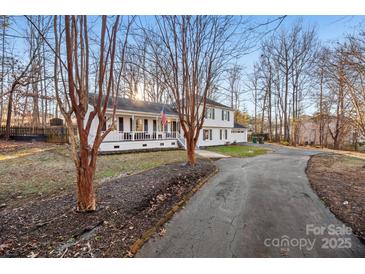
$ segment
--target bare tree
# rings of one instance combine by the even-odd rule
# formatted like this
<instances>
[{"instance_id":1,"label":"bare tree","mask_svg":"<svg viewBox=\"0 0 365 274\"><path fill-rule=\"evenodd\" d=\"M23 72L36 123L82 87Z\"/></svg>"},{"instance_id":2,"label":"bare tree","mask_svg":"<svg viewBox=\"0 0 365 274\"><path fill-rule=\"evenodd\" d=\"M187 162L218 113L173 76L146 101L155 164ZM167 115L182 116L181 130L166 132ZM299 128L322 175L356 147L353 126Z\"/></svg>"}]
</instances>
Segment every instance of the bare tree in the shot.
<instances>
[{"instance_id":1,"label":"bare tree","mask_svg":"<svg viewBox=\"0 0 365 274\"><path fill-rule=\"evenodd\" d=\"M4 91L5 71L5 60L6 56L5 52L6 42L6 31L9 26L9 20L8 16L6 16L2 15L1 17L0 15L1 36L1 76L0 81L1 79L0 88L0 126L2 125L3 115L3 101Z\"/></svg>"},{"instance_id":2,"label":"bare tree","mask_svg":"<svg viewBox=\"0 0 365 274\"><path fill-rule=\"evenodd\" d=\"M76 118L77 126L79 137L79 147L76 151L76 138L72 139L73 157L77 171L78 200L77 207L79 211L92 211L96 209L95 195L93 183L99 146L103 140L114 127L115 104L117 93L113 88L115 55L116 51L117 35L120 24L120 19L117 15L109 28L107 15L102 17L100 32L100 44L97 54L98 59L96 64L97 68L95 78L96 85L95 90L97 97L88 115L88 106L89 102L88 98L90 90L89 83L91 76L89 60L90 55L89 34L87 20L87 16L65 16L65 48L66 52L67 88L67 97L71 112ZM102 133L102 129L106 119L105 116L109 100L113 100L113 116L111 125ZM89 144L89 135L94 118L97 122L97 128L94 140ZM72 131L72 126L70 117L62 107L60 107L61 111L64 115L70 131ZM55 30L55 37L59 35L59 31ZM57 17L55 17L54 25L57 26ZM54 41L57 44L61 41Z\"/></svg>"},{"instance_id":3,"label":"bare tree","mask_svg":"<svg viewBox=\"0 0 365 274\"><path fill-rule=\"evenodd\" d=\"M235 64L230 68L229 68L227 72L228 74L227 76L228 80L229 94L231 106L232 109L238 110L239 108L241 89L242 67L236 64Z\"/></svg>"},{"instance_id":4,"label":"bare tree","mask_svg":"<svg viewBox=\"0 0 365 274\"><path fill-rule=\"evenodd\" d=\"M254 70L257 75L257 87L254 89L259 92L256 96L256 101L255 106L261 106L261 132L267 131L271 140L273 133L273 119L275 122L275 140L282 140L295 146L298 141L299 134L300 117L304 110L304 99L308 92L305 87L309 79L308 75L314 62L316 50L316 41L315 30L311 28L306 29L302 23L298 22L289 30L284 30L263 41L261 47L261 54Z\"/></svg>"},{"instance_id":5,"label":"bare tree","mask_svg":"<svg viewBox=\"0 0 365 274\"><path fill-rule=\"evenodd\" d=\"M33 63L37 55L37 47L33 52L27 64L24 66L19 65L17 61L13 64L12 69L12 81L8 94L7 115L6 120L5 139L8 140L10 136L10 129L13 109L13 105L14 93L16 90L18 86L26 86L34 82L35 80L31 78L29 74L29 70Z\"/></svg>"},{"instance_id":6,"label":"bare tree","mask_svg":"<svg viewBox=\"0 0 365 274\"><path fill-rule=\"evenodd\" d=\"M247 46L245 42L234 37L238 29L243 26L242 18L236 19L232 17L210 16L164 16L155 18L157 26L155 30L148 30L148 41L154 54L164 85L170 90L171 96L175 103L181 126L183 130L187 148L187 163L195 165L195 148L203 124L206 107L206 99L218 78L222 73L229 62L240 54L243 54Z\"/></svg>"},{"instance_id":7,"label":"bare tree","mask_svg":"<svg viewBox=\"0 0 365 274\"><path fill-rule=\"evenodd\" d=\"M348 39L348 44L343 45L344 49L343 50L345 61L345 73L344 77L345 83L348 88L349 95L353 108L353 112L348 113L352 118L352 120L359 132L365 137L365 32L362 32L356 36L350 36Z\"/></svg>"},{"instance_id":8,"label":"bare tree","mask_svg":"<svg viewBox=\"0 0 365 274\"><path fill-rule=\"evenodd\" d=\"M117 35L120 29L120 15L110 19L106 16L102 16L100 24L100 36L96 38L97 43L90 45L89 27L86 16L64 16L64 19L54 15L53 25L54 29L54 48L44 36L41 36L54 53L54 82L57 101L61 112L65 119L70 135L73 160L76 166L77 180L77 211L94 211L96 208L95 193L93 184L99 147L102 141L115 126L115 119L116 99L118 95L114 74L118 75L115 70L116 49L118 40ZM124 68L124 54L131 22L129 20L123 38L122 56L120 69ZM113 108L111 123L103 132L103 127L106 122L105 115L110 102L112 102ZM89 110L89 95L93 90L95 94L95 100ZM72 119L76 119L78 138L74 135ZM92 125L96 127L95 137L91 138L90 132ZM63 93L59 86L59 76L63 87ZM91 81L95 82L95 87L91 88ZM33 22L27 17L32 24L39 31Z\"/></svg>"}]
</instances>

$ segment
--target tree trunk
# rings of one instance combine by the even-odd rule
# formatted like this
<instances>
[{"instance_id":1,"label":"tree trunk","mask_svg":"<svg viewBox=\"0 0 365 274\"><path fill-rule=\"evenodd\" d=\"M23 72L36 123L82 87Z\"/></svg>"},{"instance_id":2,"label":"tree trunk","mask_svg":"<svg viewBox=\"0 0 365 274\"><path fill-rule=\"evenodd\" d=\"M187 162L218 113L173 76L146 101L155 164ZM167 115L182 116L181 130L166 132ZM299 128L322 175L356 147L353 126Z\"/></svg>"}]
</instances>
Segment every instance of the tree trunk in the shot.
<instances>
[{"instance_id":1,"label":"tree trunk","mask_svg":"<svg viewBox=\"0 0 365 274\"><path fill-rule=\"evenodd\" d=\"M0 126L2 125L3 115L3 103L4 85L4 78L5 70L4 72L5 60L5 23L5 19L4 22L2 34L2 53L1 72L1 80L0 99Z\"/></svg>"},{"instance_id":2,"label":"tree trunk","mask_svg":"<svg viewBox=\"0 0 365 274\"><path fill-rule=\"evenodd\" d=\"M93 158L92 152L89 149L87 145L80 144L80 153L78 159L79 165L77 169L77 186L78 190L77 197L77 211L94 211L96 208L95 194L93 185L93 181L96 167L96 165L90 163L89 159ZM80 142L83 142L82 138L80 138Z\"/></svg>"},{"instance_id":3,"label":"tree trunk","mask_svg":"<svg viewBox=\"0 0 365 274\"><path fill-rule=\"evenodd\" d=\"M323 68L321 68L320 79L320 89L319 114L319 139L320 147L323 148L324 140L324 123L323 104Z\"/></svg>"},{"instance_id":4,"label":"tree trunk","mask_svg":"<svg viewBox=\"0 0 365 274\"><path fill-rule=\"evenodd\" d=\"M77 197L77 210L80 211L93 211L96 209L96 205L95 196L93 185L93 179L94 171L88 166L85 167L81 164L79 169L77 171L77 186L78 190Z\"/></svg>"},{"instance_id":5,"label":"tree trunk","mask_svg":"<svg viewBox=\"0 0 365 274\"><path fill-rule=\"evenodd\" d=\"M189 137L191 138L186 138L187 143L186 146L187 144L186 150L187 148L187 163L190 165L194 165L196 164L195 151L195 145L194 138Z\"/></svg>"},{"instance_id":6,"label":"tree trunk","mask_svg":"<svg viewBox=\"0 0 365 274\"><path fill-rule=\"evenodd\" d=\"M9 140L10 136L10 132L11 120L13 104L13 96L14 90L16 86L16 84L14 83L11 88L10 92L9 93L8 105L7 114L6 126L5 135L5 140Z\"/></svg>"}]
</instances>

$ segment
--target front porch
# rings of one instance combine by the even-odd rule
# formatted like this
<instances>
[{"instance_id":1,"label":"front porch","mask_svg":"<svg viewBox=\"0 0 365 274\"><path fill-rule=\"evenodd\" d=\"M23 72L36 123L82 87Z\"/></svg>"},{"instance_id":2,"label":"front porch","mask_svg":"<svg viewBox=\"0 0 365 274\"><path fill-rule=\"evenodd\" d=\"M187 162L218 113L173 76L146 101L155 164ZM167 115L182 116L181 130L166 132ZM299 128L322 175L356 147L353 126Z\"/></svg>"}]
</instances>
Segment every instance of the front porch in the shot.
<instances>
[{"instance_id":1,"label":"front porch","mask_svg":"<svg viewBox=\"0 0 365 274\"><path fill-rule=\"evenodd\" d=\"M178 148L180 144L183 145L182 139L179 133L180 128L177 116L167 116L167 123L163 127L159 116L146 115L126 114L116 114L116 129L110 132L103 141L100 147L100 152L127 151L135 150L164 149L169 149ZM105 128L110 125L111 121L110 118L104 127Z\"/></svg>"},{"instance_id":2,"label":"front porch","mask_svg":"<svg viewBox=\"0 0 365 274\"><path fill-rule=\"evenodd\" d=\"M114 130L107 135L103 142L121 142L142 141L163 140L167 140L176 139L177 137L178 132L172 131L174 132L164 132L156 131L150 132L140 131L122 132L115 130Z\"/></svg>"}]
</instances>

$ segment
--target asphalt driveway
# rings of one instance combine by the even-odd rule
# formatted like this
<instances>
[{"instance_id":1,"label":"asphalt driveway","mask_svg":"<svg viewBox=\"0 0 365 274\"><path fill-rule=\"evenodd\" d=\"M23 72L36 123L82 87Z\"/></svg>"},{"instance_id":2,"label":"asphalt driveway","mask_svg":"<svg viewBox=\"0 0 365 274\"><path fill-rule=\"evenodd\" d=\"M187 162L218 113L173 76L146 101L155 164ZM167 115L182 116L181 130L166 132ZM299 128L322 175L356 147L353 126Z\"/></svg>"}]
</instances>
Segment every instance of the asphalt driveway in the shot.
<instances>
[{"instance_id":1,"label":"asphalt driveway","mask_svg":"<svg viewBox=\"0 0 365 274\"><path fill-rule=\"evenodd\" d=\"M215 162L221 171L192 197L188 204L172 218L170 222L166 224L166 232L164 236L157 236L146 243L135 257L365 257L365 245L358 240L323 204L311 188L307 179L305 172L306 165L310 155L317 152L312 151L268 146L272 151L265 155L252 158L225 158Z\"/></svg>"}]
</instances>

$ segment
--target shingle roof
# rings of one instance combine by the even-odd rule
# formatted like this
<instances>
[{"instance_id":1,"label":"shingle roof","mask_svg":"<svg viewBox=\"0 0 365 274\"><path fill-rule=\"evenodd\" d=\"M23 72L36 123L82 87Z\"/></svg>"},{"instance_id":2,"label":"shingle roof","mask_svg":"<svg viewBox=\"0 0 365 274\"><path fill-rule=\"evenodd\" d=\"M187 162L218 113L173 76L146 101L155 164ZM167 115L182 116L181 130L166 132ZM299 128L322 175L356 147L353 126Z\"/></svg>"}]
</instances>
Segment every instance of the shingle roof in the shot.
<instances>
[{"instance_id":1,"label":"shingle roof","mask_svg":"<svg viewBox=\"0 0 365 274\"><path fill-rule=\"evenodd\" d=\"M235 122L234 124L234 128L247 128L247 127L241 124Z\"/></svg>"},{"instance_id":2,"label":"shingle roof","mask_svg":"<svg viewBox=\"0 0 365 274\"><path fill-rule=\"evenodd\" d=\"M117 99L117 109L150 113L161 113L162 108L164 108L166 114L174 115L178 114L173 105L169 104L165 104L138 100L132 100L127 98L119 97ZM205 102L209 105L226 108L231 108L213 100L207 98ZM97 94L89 94L89 104L93 104L96 99ZM110 97L108 103L108 108L113 108L113 102Z\"/></svg>"},{"instance_id":3,"label":"shingle roof","mask_svg":"<svg viewBox=\"0 0 365 274\"><path fill-rule=\"evenodd\" d=\"M144 112L149 113L153 113L160 114L162 109L164 108L166 114L175 115L177 115L177 113L174 109L172 105L152 102L148 102L139 100L133 100L126 98L118 97L117 100L117 104L116 108L118 109L130 111ZM89 104L93 104L96 99L96 95L94 94L89 94ZM113 102L112 98L109 98L108 103L108 108L113 108Z\"/></svg>"},{"instance_id":4,"label":"shingle roof","mask_svg":"<svg viewBox=\"0 0 365 274\"><path fill-rule=\"evenodd\" d=\"M229 108L231 108L227 106L217 102L211 99L207 98L206 100L206 104L220 107Z\"/></svg>"}]
</instances>

